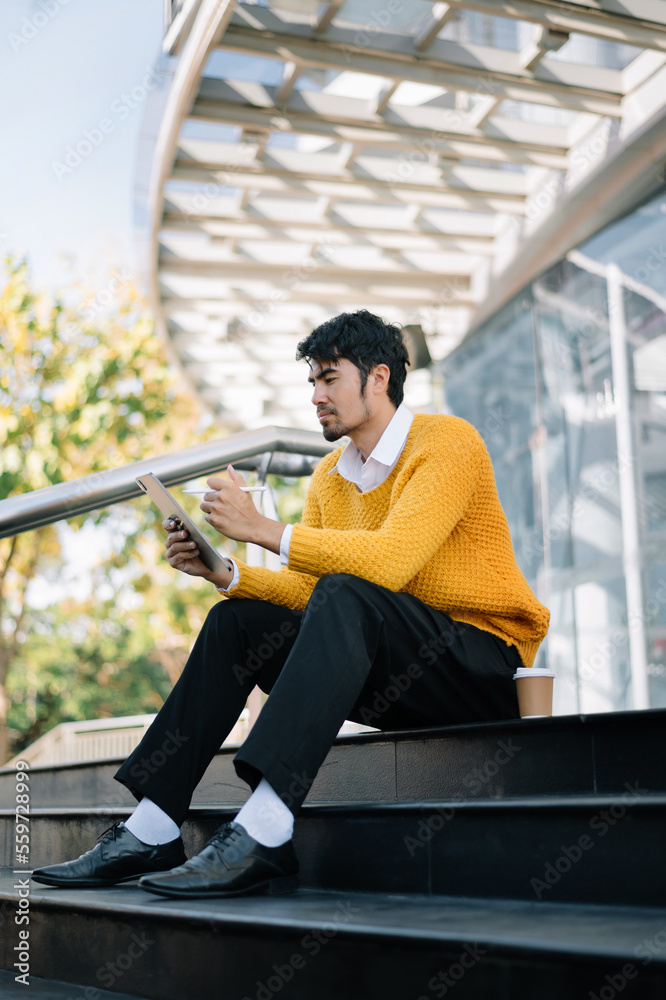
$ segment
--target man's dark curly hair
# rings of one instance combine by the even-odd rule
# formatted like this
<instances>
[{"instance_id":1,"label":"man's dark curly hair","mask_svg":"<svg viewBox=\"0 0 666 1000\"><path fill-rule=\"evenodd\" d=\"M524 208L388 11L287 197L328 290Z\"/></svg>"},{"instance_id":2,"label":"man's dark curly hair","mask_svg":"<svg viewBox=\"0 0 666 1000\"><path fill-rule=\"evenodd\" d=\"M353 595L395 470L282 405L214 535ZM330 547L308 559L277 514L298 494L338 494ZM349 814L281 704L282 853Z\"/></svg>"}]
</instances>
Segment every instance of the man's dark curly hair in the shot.
<instances>
[{"instance_id":1,"label":"man's dark curly hair","mask_svg":"<svg viewBox=\"0 0 666 1000\"><path fill-rule=\"evenodd\" d=\"M353 313L343 313L323 323L312 331L297 347L296 359L321 362L342 358L349 359L360 372L361 393L365 388L370 370L380 364L386 364L390 370L388 397L396 407L403 401L406 367L409 363L408 354L400 329L397 325L384 323L380 318L364 309Z\"/></svg>"}]
</instances>

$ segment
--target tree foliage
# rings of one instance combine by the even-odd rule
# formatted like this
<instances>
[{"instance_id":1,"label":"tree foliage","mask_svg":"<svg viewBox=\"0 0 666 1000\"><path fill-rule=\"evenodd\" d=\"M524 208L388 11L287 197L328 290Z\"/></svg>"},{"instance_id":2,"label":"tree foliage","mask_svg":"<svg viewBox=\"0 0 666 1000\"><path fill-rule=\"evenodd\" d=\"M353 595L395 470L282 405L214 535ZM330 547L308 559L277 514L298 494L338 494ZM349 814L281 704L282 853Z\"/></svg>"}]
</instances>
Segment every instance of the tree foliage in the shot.
<instances>
[{"instance_id":1,"label":"tree foliage","mask_svg":"<svg viewBox=\"0 0 666 1000\"><path fill-rule=\"evenodd\" d=\"M43 609L28 609L26 640L20 644L7 684L10 707L8 721L15 754L60 722L153 713L157 712L181 672L194 637L201 627L208 603L197 585L182 587L181 578L172 576L166 585L148 573L133 581L138 590L126 586L121 593L100 601L95 596L79 602L71 598Z\"/></svg>"},{"instance_id":2,"label":"tree foliage","mask_svg":"<svg viewBox=\"0 0 666 1000\"><path fill-rule=\"evenodd\" d=\"M213 429L204 427L197 402L181 388L164 358L164 347L154 332L150 316L133 287L126 282L116 291L108 308L100 310L98 293L39 298L30 289L27 262L7 260L0 300L0 500L178 448L213 435ZM20 743L29 732L65 718L82 718L85 714L139 712L162 696L182 652L170 660L166 646L161 660L148 639L150 614L146 611L141 629L128 617L114 621L113 608L92 600L79 606L35 612L29 608L29 585L38 573L57 578L62 564L62 532L54 525L0 541L0 764L8 758L6 681L17 699L11 718ZM161 548L155 516L145 503L112 508L70 521L75 531L86 521L103 522L118 540L115 559L106 568L107 576L135 561L134 571L112 586L108 602L142 573L136 570L142 556L159 563ZM183 635L184 621L177 600L170 612L176 633ZM29 639L30 665L24 654ZM137 680L145 669L145 681Z\"/></svg>"},{"instance_id":3,"label":"tree foliage","mask_svg":"<svg viewBox=\"0 0 666 1000\"><path fill-rule=\"evenodd\" d=\"M0 541L0 764L60 722L156 712L178 677L215 595L206 583L173 572L165 561L160 512L142 498ZM103 311L98 290L69 289L60 296L39 298L31 290L26 262L7 260L0 298L0 500L98 472L214 437L217 431L206 423L195 399L180 387L145 307L133 287L123 281ZM94 526L92 546L101 549L88 597L67 597L47 606L38 598L39 581L61 585L71 533ZM282 521L300 519L306 482L272 477ZM198 516L198 498L180 498L188 512ZM243 556L245 547L228 541L225 551Z\"/></svg>"}]
</instances>

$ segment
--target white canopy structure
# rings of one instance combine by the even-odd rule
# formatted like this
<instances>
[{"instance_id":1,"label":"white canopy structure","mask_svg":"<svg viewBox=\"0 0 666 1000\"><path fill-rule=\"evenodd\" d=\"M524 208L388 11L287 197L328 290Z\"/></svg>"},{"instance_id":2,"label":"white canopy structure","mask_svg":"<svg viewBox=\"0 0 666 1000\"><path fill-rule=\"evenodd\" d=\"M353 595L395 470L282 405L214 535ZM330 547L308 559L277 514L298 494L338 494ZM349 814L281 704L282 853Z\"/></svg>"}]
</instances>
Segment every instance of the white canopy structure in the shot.
<instances>
[{"instance_id":1,"label":"white canopy structure","mask_svg":"<svg viewBox=\"0 0 666 1000\"><path fill-rule=\"evenodd\" d=\"M235 429L273 423L314 427L304 369L293 360L296 342L327 317L365 307L387 319L422 330L432 359L444 357L472 325L491 313L534 276L627 207L661 172L666 156L666 2L662 0L532 0L507 3L415 0L259 0L187 0L168 6L163 68L166 75L151 141L142 157L151 167L146 191L149 275L158 321L190 383L224 426ZM426 404L427 374L410 374L408 402Z\"/></svg>"}]
</instances>

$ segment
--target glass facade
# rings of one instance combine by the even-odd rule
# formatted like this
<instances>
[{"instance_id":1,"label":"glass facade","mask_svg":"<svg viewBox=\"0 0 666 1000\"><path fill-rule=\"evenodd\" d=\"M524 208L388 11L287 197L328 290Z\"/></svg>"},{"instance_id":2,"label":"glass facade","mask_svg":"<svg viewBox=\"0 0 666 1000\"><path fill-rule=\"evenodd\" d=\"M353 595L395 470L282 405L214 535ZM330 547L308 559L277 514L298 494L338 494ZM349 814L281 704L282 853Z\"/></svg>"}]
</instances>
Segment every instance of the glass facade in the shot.
<instances>
[{"instance_id":1,"label":"glass facade","mask_svg":"<svg viewBox=\"0 0 666 1000\"><path fill-rule=\"evenodd\" d=\"M498 489L510 526L518 562L537 595L551 609L551 627L537 664L551 667L557 675L554 711L558 714L666 706L666 189L629 214L608 226L539 277L467 339L442 363L447 410L471 421L482 434L493 460Z\"/></svg>"}]
</instances>

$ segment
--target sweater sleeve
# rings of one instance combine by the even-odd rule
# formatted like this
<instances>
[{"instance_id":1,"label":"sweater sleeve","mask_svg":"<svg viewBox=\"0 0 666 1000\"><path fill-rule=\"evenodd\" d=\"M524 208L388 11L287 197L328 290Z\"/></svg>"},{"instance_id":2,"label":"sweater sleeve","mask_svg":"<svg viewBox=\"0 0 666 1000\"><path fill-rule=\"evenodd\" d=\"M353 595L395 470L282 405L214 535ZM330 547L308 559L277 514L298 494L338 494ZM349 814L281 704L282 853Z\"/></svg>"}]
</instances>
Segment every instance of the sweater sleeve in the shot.
<instances>
[{"instance_id":1,"label":"sweater sleeve","mask_svg":"<svg viewBox=\"0 0 666 1000\"><path fill-rule=\"evenodd\" d=\"M456 420L447 426L440 423L427 431L396 479L389 514L378 530L329 529L303 524L294 526L290 547L290 569L314 577L335 573L350 573L395 591L402 590L429 561L464 517L473 497L486 453L485 446L478 432L467 421Z\"/></svg>"},{"instance_id":2,"label":"sweater sleeve","mask_svg":"<svg viewBox=\"0 0 666 1000\"><path fill-rule=\"evenodd\" d=\"M263 567L249 566L238 559L239 576L238 585L228 591L229 598L252 598L303 611L316 583L316 578L306 573L297 572L292 569L284 566L278 571ZM317 486L320 475L316 469L307 494L301 523L316 530L321 528L322 522Z\"/></svg>"}]
</instances>

